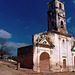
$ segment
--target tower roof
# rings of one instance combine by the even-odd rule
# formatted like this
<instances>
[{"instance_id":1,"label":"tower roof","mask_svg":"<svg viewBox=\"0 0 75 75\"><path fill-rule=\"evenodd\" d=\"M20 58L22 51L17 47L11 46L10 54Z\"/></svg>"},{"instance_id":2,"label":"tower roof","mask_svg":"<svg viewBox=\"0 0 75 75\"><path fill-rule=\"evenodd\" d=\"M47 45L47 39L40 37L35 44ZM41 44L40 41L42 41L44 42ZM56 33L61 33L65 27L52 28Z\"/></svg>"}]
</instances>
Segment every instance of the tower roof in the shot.
<instances>
[{"instance_id":1,"label":"tower roof","mask_svg":"<svg viewBox=\"0 0 75 75\"><path fill-rule=\"evenodd\" d=\"M60 1L61 3L65 3L63 1L59 0L53 0L50 2L46 4L49 4L55 1L55 2Z\"/></svg>"}]
</instances>

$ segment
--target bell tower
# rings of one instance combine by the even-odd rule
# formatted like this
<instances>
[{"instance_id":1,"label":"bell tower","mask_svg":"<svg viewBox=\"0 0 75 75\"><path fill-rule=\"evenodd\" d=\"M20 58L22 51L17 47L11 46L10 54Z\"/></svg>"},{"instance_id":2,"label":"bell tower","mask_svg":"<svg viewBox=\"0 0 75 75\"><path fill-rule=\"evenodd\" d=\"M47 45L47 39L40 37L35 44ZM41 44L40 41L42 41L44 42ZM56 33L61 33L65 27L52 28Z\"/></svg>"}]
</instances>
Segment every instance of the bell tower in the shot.
<instances>
[{"instance_id":1,"label":"bell tower","mask_svg":"<svg viewBox=\"0 0 75 75\"><path fill-rule=\"evenodd\" d=\"M48 4L48 13L47 11L48 15L48 31L53 30L57 31L61 33L66 34L68 33L66 27L66 19L65 15L64 2L63 2L60 0L53 0L49 3Z\"/></svg>"}]
</instances>

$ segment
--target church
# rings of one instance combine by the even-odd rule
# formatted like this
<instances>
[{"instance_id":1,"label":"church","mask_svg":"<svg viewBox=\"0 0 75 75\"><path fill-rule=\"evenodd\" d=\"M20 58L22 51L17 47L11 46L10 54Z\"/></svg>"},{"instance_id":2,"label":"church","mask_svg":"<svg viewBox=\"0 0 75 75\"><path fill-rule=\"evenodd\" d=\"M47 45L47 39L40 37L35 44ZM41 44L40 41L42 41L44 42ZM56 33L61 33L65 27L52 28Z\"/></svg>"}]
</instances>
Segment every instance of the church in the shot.
<instances>
[{"instance_id":1,"label":"church","mask_svg":"<svg viewBox=\"0 0 75 75\"><path fill-rule=\"evenodd\" d=\"M48 13L47 11L48 17L48 29L47 31L36 34L33 35L32 40L32 45L27 46L18 48L17 52L18 62L19 63L21 64L17 66L19 67L22 66L20 67L30 68L34 70L32 71L39 72L47 71L58 72L71 71L75 71L75 40L70 33L69 34L66 28L66 20L65 13L64 2L63 2L60 0L53 0L49 3L48 4Z\"/></svg>"}]
</instances>

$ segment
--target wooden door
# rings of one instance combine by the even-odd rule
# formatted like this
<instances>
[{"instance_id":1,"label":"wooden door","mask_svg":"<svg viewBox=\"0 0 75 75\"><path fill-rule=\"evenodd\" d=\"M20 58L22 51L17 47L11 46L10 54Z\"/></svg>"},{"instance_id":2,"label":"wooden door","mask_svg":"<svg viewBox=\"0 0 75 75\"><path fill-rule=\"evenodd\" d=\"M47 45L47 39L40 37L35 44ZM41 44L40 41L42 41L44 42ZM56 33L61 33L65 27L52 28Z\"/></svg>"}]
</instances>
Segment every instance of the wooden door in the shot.
<instances>
[{"instance_id":1,"label":"wooden door","mask_svg":"<svg viewBox=\"0 0 75 75\"><path fill-rule=\"evenodd\" d=\"M41 54L40 59L40 71L49 71L49 57L48 53L45 52Z\"/></svg>"},{"instance_id":2,"label":"wooden door","mask_svg":"<svg viewBox=\"0 0 75 75\"><path fill-rule=\"evenodd\" d=\"M66 59L63 59L63 68L66 68Z\"/></svg>"}]
</instances>

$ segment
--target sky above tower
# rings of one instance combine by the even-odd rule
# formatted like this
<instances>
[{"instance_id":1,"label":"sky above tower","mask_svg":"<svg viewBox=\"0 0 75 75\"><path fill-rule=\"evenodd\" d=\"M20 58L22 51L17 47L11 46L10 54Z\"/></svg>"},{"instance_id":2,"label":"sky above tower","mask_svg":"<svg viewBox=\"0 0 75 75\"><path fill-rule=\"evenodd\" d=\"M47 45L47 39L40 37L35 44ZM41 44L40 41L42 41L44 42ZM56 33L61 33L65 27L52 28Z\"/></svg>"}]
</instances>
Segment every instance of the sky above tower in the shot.
<instances>
[{"instance_id":1,"label":"sky above tower","mask_svg":"<svg viewBox=\"0 0 75 75\"><path fill-rule=\"evenodd\" d=\"M32 35L38 33L43 32L48 30L48 25L47 12L48 8L47 3L51 1L52 0L0 0L0 38L4 38L7 39L9 46L15 46L15 48L16 48L27 45L32 44ZM67 28L68 32L72 34L75 38L75 0L60 0L65 2L65 4L66 18Z\"/></svg>"}]
</instances>

